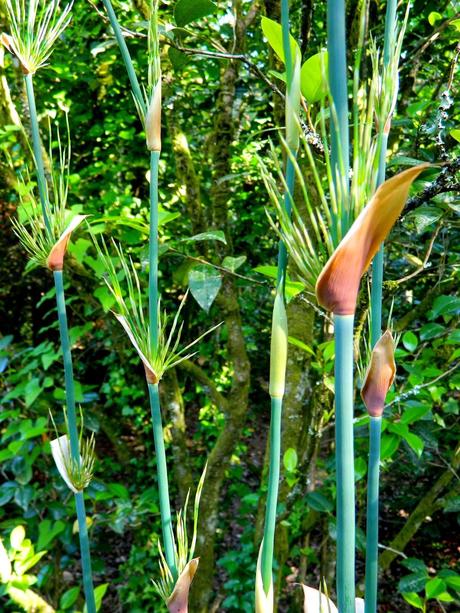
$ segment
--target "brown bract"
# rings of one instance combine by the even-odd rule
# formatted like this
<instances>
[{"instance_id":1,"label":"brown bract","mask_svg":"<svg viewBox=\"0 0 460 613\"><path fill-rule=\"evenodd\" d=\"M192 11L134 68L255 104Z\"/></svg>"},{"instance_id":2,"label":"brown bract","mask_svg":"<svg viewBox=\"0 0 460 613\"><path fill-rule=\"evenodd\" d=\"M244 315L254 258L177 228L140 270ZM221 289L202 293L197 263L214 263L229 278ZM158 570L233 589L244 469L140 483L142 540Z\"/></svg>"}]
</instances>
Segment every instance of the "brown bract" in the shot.
<instances>
[{"instance_id":1,"label":"brown bract","mask_svg":"<svg viewBox=\"0 0 460 613\"><path fill-rule=\"evenodd\" d=\"M371 355L371 360L366 373L363 386L361 390L361 395L370 416L375 417L382 417L384 406L387 393L394 380L396 369L394 358L394 354L395 346L391 332L387 330L375 345Z\"/></svg>"},{"instance_id":2,"label":"brown bract","mask_svg":"<svg viewBox=\"0 0 460 613\"><path fill-rule=\"evenodd\" d=\"M47 267L52 271L59 271L63 270L64 258L72 232L76 229L87 216L85 215L76 215L72 220L50 251L47 260Z\"/></svg>"},{"instance_id":3,"label":"brown bract","mask_svg":"<svg viewBox=\"0 0 460 613\"><path fill-rule=\"evenodd\" d=\"M430 164L423 164L407 170L389 179L379 187L371 200L361 212L326 264L318 278L316 285L316 293L318 304L337 315L354 315L361 276L365 273L381 244L385 239L399 216L405 204L411 184Z\"/></svg>"},{"instance_id":4,"label":"brown bract","mask_svg":"<svg viewBox=\"0 0 460 613\"><path fill-rule=\"evenodd\" d=\"M187 564L178 579L175 586L172 594L168 600L167 604L169 613L188 613L188 599L190 587L197 569L199 562L199 558L194 558Z\"/></svg>"}]
</instances>

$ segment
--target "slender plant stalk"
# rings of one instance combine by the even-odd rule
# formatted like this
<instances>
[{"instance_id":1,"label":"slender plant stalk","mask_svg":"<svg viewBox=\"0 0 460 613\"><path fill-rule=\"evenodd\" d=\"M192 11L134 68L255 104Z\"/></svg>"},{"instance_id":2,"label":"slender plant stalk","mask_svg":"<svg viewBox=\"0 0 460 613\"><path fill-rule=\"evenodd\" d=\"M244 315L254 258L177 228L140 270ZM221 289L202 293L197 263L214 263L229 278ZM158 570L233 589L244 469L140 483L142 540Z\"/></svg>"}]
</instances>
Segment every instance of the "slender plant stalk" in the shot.
<instances>
[{"instance_id":1,"label":"slender plant stalk","mask_svg":"<svg viewBox=\"0 0 460 613\"><path fill-rule=\"evenodd\" d=\"M353 417L353 333L354 315L340 316L334 314L335 344L335 398L336 430L337 514L337 600L340 613L354 613L355 609L355 499L354 466Z\"/></svg>"},{"instance_id":2,"label":"slender plant stalk","mask_svg":"<svg viewBox=\"0 0 460 613\"><path fill-rule=\"evenodd\" d=\"M376 613L377 609L378 561L379 497L379 478L381 431L381 418L370 417L369 444L368 486L366 520L366 552L365 575L365 613ZM384 248L383 242L373 261L372 268L371 303L371 345L373 348L381 336L382 319ZM388 0L385 23L384 48L384 66L388 66L391 58L391 47L396 19L397 0ZM388 130L384 130L384 126L380 126L380 153L377 186L385 182L386 166L386 156L388 141Z\"/></svg>"},{"instance_id":3,"label":"slender plant stalk","mask_svg":"<svg viewBox=\"0 0 460 613\"><path fill-rule=\"evenodd\" d=\"M365 613L376 613L377 609L377 588L378 566L378 524L379 502L379 480L380 458L381 430L382 417L370 417L370 448L368 474L367 505L366 554L365 583Z\"/></svg>"},{"instance_id":4,"label":"slender plant stalk","mask_svg":"<svg viewBox=\"0 0 460 613\"><path fill-rule=\"evenodd\" d=\"M59 326L64 365L67 413L68 426L72 458L76 462L80 463L80 455L75 404L75 396L73 370L65 300L63 277L62 271L53 271L56 290L56 296ZM88 613L95 613L96 609L92 576L90 550L87 530L84 497L83 492L75 493L75 498L79 531L80 546L82 567L84 592Z\"/></svg>"},{"instance_id":5,"label":"slender plant stalk","mask_svg":"<svg viewBox=\"0 0 460 613\"><path fill-rule=\"evenodd\" d=\"M328 0L327 7L327 25L329 68L329 80L331 96L334 104L336 121L331 120L331 156L333 175L333 179L336 184L336 193L340 193L345 185L348 189L349 163L349 133L346 43L345 20L345 0ZM348 208L342 202L341 213L342 235L346 233L350 224ZM343 178L340 189L337 183L337 179L341 174ZM347 194L342 194L342 198L346 199Z\"/></svg>"},{"instance_id":6,"label":"slender plant stalk","mask_svg":"<svg viewBox=\"0 0 460 613\"><path fill-rule=\"evenodd\" d=\"M272 394L271 401L270 440L269 463L269 477L261 561L261 568L264 592L268 595L272 580L274 542L276 526L276 516L279 486L281 442L281 423L283 396L275 398ZM288 92L292 82L293 74L293 59L291 55L289 24L289 9L288 0L282 0L281 6L282 16L282 29L286 71L286 80ZM291 212L295 178L295 171L293 159L297 152L290 147L288 153L286 161L286 190L284 196L284 208L289 216ZM278 251L277 282L276 292L284 303L285 299L284 291L286 277L287 253L285 242L280 239ZM272 355L270 360L277 360L277 355Z\"/></svg>"},{"instance_id":7,"label":"slender plant stalk","mask_svg":"<svg viewBox=\"0 0 460 613\"><path fill-rule=\"evenodd\" d=\"M276 523L276 515L279 485L280 465L281 433L282 398L275 398L271 397L270 447L269 470L269 477L265 519L261 565L263 584L266 595L272 582L272 572L273 562L274 542Z\"/></svg>"},{"instance_id":8,"label":"slender plant stalk","mask_svg":"<svg viewBox=\"0 0 460 613\"><path fill-rule=\"evenodd\" d=\"M30 73L24 76L27 97L30 115L32 138L33 149L37 174L37 180L40 200L44 223L49 234L51 230L47 208L47 192L43 158L41 144L37 115L34 91L33 82L33 75Z\"/></svg>"},{"instance_id":9,"label":"slender plant stalk","mask_svg":"<svg viewBox=\"0 0 460 613\"><path fill-rule=\"evenodd\" d=\"M144 99L132 61L131 57L113 8L110 0L102 0L103 3L108 15L110 23L122 55L122 56L134 96L138 105L145 113L145 106Z\"/></svg>"},{"instance_id":10,"label":"slender plant stalk","mask_svg":"<svg viewBox=\"0 0 460 613\"><path fill-rule=\"evenodd\" d=\"M157 461L157 470L160 504L160 509L165 556L169 568L175 580L177 578L177 570L175 561L173 528L171 516L166 458L164 445L162 421L160 406L158 384L148 384L151 409L154 441Z\"/></svg>"},{"instance_id":11,"label":"slender plant stalk","mask_svg":"<svg viewBox=\"0 0 460 613\"><path fill-rule=\"evenodd\" d=\"M152 347L156 347L158 343L158 304L159 300L158 287L158 265L159 257L158 234L158 168L160 153L159 151L151 151L150 156L150 186L149 190L150 198L150 221L149 244L149 315L151 342Z\"/></svg>"},{"instance_id":12,"label":"slender plant stalk","mask_svg":"<svg viewBox=\"0 0 460 613\"><path fill-rule=\"evenodd\" d=\"M166 457L164 444L158 384L148 383L149 395L153 426L154 441L157 461L157 474L160 502L160 509L165 555L166 561L175 581L178 575L176 566L174 540L171 516ZM150 151L150 186L149 190L150 206L149 255L149 325L151 348L158 347L158 323L159 306L158 273L159 246L158 235L158 168L160 151ZM120 49L137 107L145 117L146 107L137 76L133 65L132 60L110 0L103 0L112 28Z\"/></svg>"}]
</instances>

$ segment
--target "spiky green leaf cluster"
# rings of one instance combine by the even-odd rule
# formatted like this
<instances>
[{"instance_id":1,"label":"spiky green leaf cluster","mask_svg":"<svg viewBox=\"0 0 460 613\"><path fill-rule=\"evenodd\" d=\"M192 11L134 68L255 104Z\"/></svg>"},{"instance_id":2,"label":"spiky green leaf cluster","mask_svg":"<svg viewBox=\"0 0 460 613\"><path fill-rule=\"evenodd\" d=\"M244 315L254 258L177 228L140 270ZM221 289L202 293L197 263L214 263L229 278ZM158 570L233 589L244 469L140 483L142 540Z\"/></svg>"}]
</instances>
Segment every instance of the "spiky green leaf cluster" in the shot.
<instances>
[{"instance_id":1,"label":"spiky green leaf cluster","mask_svg":"<svg viewBox=\"0 0 460 613\"><path fill-rule=\"evenodd\" d=\"M96 241L96 247L105 269L105 281L117 304L117 311L113 313L123 325L133 345L143 360L145 366L149 367L157 380L161 379L165 371L192 357L196 352L186 353L206 335L214 330L219 326L215 326L184 347L179 348L183 326L183 322L179 325L180 316L187 294L183 298L170 326L169 332L167 332L168 317L166 312L162 312L158 302L158 344L153 346L149 329L149 324L144 312L142 291L137 270L131 258L127 258L122 249L116 242L112 241L120 267L116 267L105 242L103 240L100 246Z\"/></svg>"},{"instance_id":2,"label":"spiky green leaf cluster","mask_svg":"<svg viewBox=\"0 0 460 613\"><path fill-rule=\"evenodd\" d=\"M71 13L72 3L70 3L60 12L59 8L60 0L6 0L6 5L10 29L10 34L3 34L1 39L6 48L18 58L25 73L33 74L41 67L45 65L52 52L53 45L68 25L71 19Z\"/></svg>"},{"instance_id":3,"label":"spiky green leaf cluster","mask_svg":"<svg viewBox=\"0 0 460 613\"><path fill-rule=\"evenodd\" d=\"M189 541L187 531L187 511L189 500L190 491L188 491L184 507L177 513L176 528L176 541L174 545L175 562L179 577L188 563L193 559L197 540L199 508L200 500L205 478L207 466L206 465L200 478L195 495L193 514L193 525L192 540L189 547ZM167 563L161 547L160 541L158 541L161 580L153 582L154 587L162 599L167 603L175 587L175 582Z\"/></svg>"},{"instance_id":4,"label":"spiky green leaf cluster","mask_svg":"<svg viewBox=\"0 0 460 613\"><path fill-rule=\"evenodd\" d=\"M17 190L21 205L21 212L24 218L12 219L13 228L21 243L27 252L31 261L36 265L47 267L47 259L52 249L68 225L69 219L66 209L69 183L70 147L70 137L66 147L62 145L59 132L57 132L58 154L58 161L57 166L53 160L53 153L51 145L52 140L50 131L50 148L49 152L51 185L46 185L46 195L45 210L49 225L49 231L45 225L42 208L30 186L31 184L28 172L18 178L18 186Z\"/></svg>"}]
</instances>

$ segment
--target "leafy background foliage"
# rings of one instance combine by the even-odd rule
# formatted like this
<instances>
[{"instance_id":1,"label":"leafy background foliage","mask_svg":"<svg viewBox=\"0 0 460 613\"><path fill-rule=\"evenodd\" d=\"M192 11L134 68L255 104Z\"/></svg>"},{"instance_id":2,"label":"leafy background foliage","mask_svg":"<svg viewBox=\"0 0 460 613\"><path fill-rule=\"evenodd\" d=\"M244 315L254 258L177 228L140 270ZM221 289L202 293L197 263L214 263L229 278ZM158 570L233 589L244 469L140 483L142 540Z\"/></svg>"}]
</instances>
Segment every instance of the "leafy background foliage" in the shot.
<instances>
[{"instance_id":1,"label":"leafy background foliage","mask_svg":"<svg viewBox=\"0 0 460 613\"><path fill-rule=\"evenodd\" d=\"M163 304L175 306L189 285L195 299L187 299L183 340L191 340L222 319L227 323L200 344L199 356L167 378L163 387L168 455L174 476L173 497L178 509L189 486L197 483L209 450L217 456L201 501L202 550L215 548L215 560L202 560L197 579L196 610L251 611L255 561L264 502L265 451L268 423L267 385L272 276L277 240L264 215L268 200L256 156L266 157L282 117L283 103L266 81L282 91L281 66L262 35L261 16L279 20L279 3L270 1L231 3L181 0L161 4L162 20L178 27L167 30L162 60L165 104L160 188L162 252L160 264ZM387 545L397 538L406 558L383 551L382 610L459 610L458 518L460 494L458 482L459 308L456 286L459 259L458 184L452 171L446 189L430 198L423 195L438 173L435 169L426 182L418 182L414 196L387 249L386 307L394 300L393 323L401 338L397 352L398 375L384 415L381 542ZM82 609L78 553L73 522L73 503L50 458L48 409L62 407L64 396L52 286L45 270L29 270L8 222L18 206L13 172L22 170L29 154L2 85L0 93L0 149L5 153L0 162L0 212L4 231L0 240L2 290L0 294L1 447L0 530L10 557L22 557L16 580L20 590L30 587L60 611ZM158 577L157 545L160 529L150 425L142 370L118 323L109 314L113 301L100 276L103 272L88 234L81 230L72 242L66 275L78 400L85 414L85 426L97 434L97 475L87 491L96 584L108 585L103 611L157 612L161 606L149 579ZM43 128L48 117L64 126L63 112L69 112L72 147L70 207L90 215L92 231L115 237L144 269L147 258L147 168L144 142L123 66L106 21L89 2L75 1L72 22L47 67L35 81ZM284 461L278 544L280 611L299 609L295 580L317 585L320 574L334 584L334 487L332 387L334 349L323 323L292 271L290 314L292 395L285 422ZM417 160L456 162L458 117L456 65L460 35L454 4L415 1L404 45L398 108L390 139L390 173ZM292 29L305 61L325 47L325 3L293 3ZM146 72L144 3L140 0L115 3L121 22L135 33L127 41L139 70ZM357 405L358 580L362 581L367 419ZM20 117L25 107L22 78L13 61L4 58L9 91ZM370 3L370 35L381 40L384 6ZM348 30L353 44L357 37L356 2L348 6ZM3 583L0 595L3 610L16 610ZM244 397L235 394L250 382L237 378L251 366L251 382ZM212 56L222 51L246 56L247 62ZM364 283L360 306L365 330L367 296ZM402 538L420 504L416 529ZM318 109L313 99L309 113L314 128Z\"/></svg>"}]
</instances>

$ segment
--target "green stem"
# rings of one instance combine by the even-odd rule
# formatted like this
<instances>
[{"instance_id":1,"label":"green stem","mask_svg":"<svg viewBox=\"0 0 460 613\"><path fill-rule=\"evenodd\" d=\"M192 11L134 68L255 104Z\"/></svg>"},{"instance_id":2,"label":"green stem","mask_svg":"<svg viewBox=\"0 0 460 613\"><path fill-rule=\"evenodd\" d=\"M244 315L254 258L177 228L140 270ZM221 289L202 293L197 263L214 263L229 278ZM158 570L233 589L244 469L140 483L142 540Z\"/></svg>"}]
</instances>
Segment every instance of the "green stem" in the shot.
<instances>
[{"instance_id":1,"label":"green stem","mask_svg":"<svg viewBox=\"0 0 460 613\"><path fill-rule=\"evenodd\" d=\"M40 135L39 132L38 119L35 101L35 97L33 83L33 75L30 73L24 77L30 116L33 149L36 169L39 194L44 222L48 233L51 234L51 228L48 215L47 194L47 190Z\"/></svg>"},{"instance_id":2,"label":"green stem","mask_svg":"<svg viewBox=\"0 0 460 613\"><path fill-rule=\"evenodd\" d=\"M56 297L61 344L63 354L65 381L67 415L71 452L73 458L76 462L80 462L80 455L75 403L75 396L73 370L65 300L63 277L62 271L53 271L56 293ZM96 609L92 576L90 549L87 530L85 506L83 492L78 492L75 496L80 545L84 591L88 613L95 613Z\"/></svg>"},{"instance_id":3,"label":"green stem","mask_svg":"<svg viewBox=\"0 0 460 613\"><path fill-rule=\"evenodd\" d=\"M337 588L338 610L342 613L354 613L355 609L355 495L354 472L353 415L353 327L354 319L353 315L342 316L334 315L335 343L335 398L336 444L337 498Z\"/></svg>"},{"instance_id":4,"label":"green stem","mask_svg":"<svg viewBox=\"0 0 460 613\"><path fill-rule=\"evenodd\" d=\"M166 561L175 581L178 575L175 560L175 548L169 497L169 493L166 458L163 435L162 419L161 415L158 384L148 384L152 419L154 440L157 463L157 472L160 506L160 510L163 539Z\"/></svg>"},{"instance_id":5,"label":"green stem","mask_svg":"<svg viewBox=\"0 0 460 613\"><path fill-rule=\"evenodd\" d=\"M370 438L367 497L366 540L365 592L365 613L376 613L377 609L377 590L378 568L378 535L379 513L379 477L381 430L382 417L370 417Z\"/></svg>"},{"instance_id":6,"label":"green stem","mask_svg":"<svg viewBox=\"0 0 460 613\"><path fill-rule=\"evenodd\" d=\"M345 204L348 195L349 173L349 147L348 104L346 44L345 21L345 0L327 0L327 27L329 67L329 79L331 96L335 110L336 120L331 119L331 155L333 178L336 185L336 194L342 193L345 187L346 193L341 195ZM341 206L342 233L345 234L349 226L349 214L347 206ZM342 177L341 186L337 185L339 175Z\"/></svg>"},{"instance_id":7,"label":"green stem","mask_svg":"<svg viewBox=\"0 0 460 613\"><path fill-rule=\"evenodd\" d=\"M263 542L261 561L261 568L264 590L267 595L272 581L272 572L277 504L279 484L280 466L281 430L282 398L271 398L270 446L269 475Z\"/></svg>"},{"instance_id":8,"label":"green stem","mask_svg":"<svg viewBox=\"0 0 460 613\"><path fill-rule=\"evenodd\" d=\"M144 115L146 111L144 98L137 78L129 51L125 41L110 0L102 0L107 12L111 26L118 44L125 65L132 90L134 96Z\"/></svg>"},{"instance_id":9,"label":"green stem","mask_svg":"<svg viewBox=\"0 0 460 613\"><path fill-rule=\"evenodd\" d=\"M159 253L158 230L158 168L160 153L159 151L152 151L150 155L150 223L149 246L149 319L151 347L153 351L156 351L158 343L158 308L159 304L158 285L158 269Z\"/></svg>"}]
</instances>

